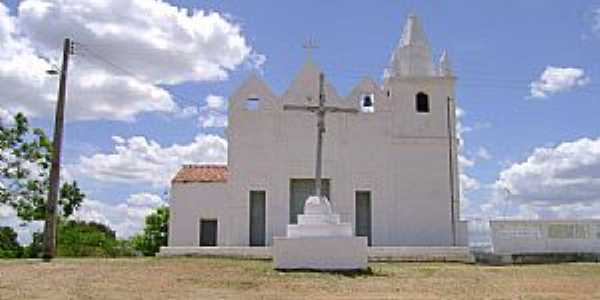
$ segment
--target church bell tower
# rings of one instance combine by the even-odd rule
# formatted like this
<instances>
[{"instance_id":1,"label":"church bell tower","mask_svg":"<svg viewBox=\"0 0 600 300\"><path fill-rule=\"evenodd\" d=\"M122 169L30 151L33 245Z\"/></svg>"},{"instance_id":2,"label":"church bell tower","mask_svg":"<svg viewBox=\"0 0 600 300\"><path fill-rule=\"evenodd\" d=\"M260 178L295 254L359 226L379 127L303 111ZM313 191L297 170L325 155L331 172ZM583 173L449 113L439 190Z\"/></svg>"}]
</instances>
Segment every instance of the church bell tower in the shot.
<instances>
[{"instance_id":1,"label":"church bell tower","mask_svg":"<svg viewBox=\"0 0 600 300\"><path fill-rule=\"evenodd\" d=\"M437 161L444 162L435 165L435 172L448 175L448 194L449 208L451 213L449 226L454 236L456 223L459 219L459 187L457 159L458 145L456 132L455 99L455 79L448 51L443 51L438 61L434 63L431 47L421 24L417 16L411 14L406 21L400 41L392 54L388 68L384 72L384 92L391 104L392 110L392 138L396 143L418 145L420 151L416 154L426 161Z\"/></svg>"},{"instance_id":2,"label":"church bell tower","mask_svg":"<svg viewBox=\"0 0 600 300\"><path fill-rule=\"evenodd\" d=\"M403 30L403 34L398 45L392 54L389 65L384 72L384 92L391 102L394 117L399 123L394 125L394 132L397 137L417 137L422 138L447 136L449 127L454 127L448 121L448 101L454 100L454 89L455 81L448 53L444 51L436 65L433 61L431 47L420 22L417 16L410 15Z\"/></svg>"}]
</instances>

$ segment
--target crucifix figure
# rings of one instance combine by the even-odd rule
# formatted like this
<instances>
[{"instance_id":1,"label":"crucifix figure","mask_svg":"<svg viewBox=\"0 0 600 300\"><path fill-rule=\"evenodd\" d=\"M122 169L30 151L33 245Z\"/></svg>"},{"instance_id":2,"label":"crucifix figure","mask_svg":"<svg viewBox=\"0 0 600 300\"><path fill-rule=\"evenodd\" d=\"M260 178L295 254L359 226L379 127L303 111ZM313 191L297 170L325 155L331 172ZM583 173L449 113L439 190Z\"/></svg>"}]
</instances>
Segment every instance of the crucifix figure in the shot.
<instances>
[{"instance_id":1,"label":"crucifix figure","mask_svg":"<svg viewBox=\"0 0 600 300\"><path fill-rule=\"evenodd\" d=\"M324 75L323 73L319 73L319 104L306 106L300 105L284 105L284 110L306 111L315 113L317 116L317 137L316 156L315 179L315 193L314 195L319 197L319 199L323 199L324 197L321 186L322 168L322 152L323 134L325 131L325 117L326 113L358 113L359 111L353 108L345 108L329 106L325 106Z\"/></svg>"}]
</instances>

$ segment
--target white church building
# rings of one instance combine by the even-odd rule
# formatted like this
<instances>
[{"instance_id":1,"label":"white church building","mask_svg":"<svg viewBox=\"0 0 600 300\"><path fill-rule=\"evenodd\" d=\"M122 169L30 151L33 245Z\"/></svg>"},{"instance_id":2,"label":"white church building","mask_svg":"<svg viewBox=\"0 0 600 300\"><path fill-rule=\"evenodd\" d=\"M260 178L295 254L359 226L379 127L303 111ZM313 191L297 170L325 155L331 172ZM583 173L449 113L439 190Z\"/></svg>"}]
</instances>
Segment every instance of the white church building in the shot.
<instances>
[{"instance_id":1,"label":"white church building","mask_svg":"<svg viewBox=\"0 0 600 300\"><path fill-rule=\"evenodd\" d=\"M351 223L355 235L368 237L369 245L374 247L395 246L446 247L467 245L467 223L460 220L460 207L454 96L456 79L453 75L447 53L442 55L438 63L434 63L429 43L417 18L410 15L398 46L392 54L390 65L384 72L383 84L368 78L359 82L347 96L338 95L334 87L325 81L326 105L359 109L359 114L326 114L326 130L323 143L323 189L342 222ZM258 75L251 75L229 99L227 138L228 142L228 161L226 165L184 165L172 180L170 210L169 247L219 246L223 247L270 246L275 236L286 236L286 225L297 223L297 215L302 213L304 202L313 192L317 123L315 114L283 110L284 104L317 105L320 68L309 59L300 70L286 92L277 96Z\"/></svg>"}]
</instances>

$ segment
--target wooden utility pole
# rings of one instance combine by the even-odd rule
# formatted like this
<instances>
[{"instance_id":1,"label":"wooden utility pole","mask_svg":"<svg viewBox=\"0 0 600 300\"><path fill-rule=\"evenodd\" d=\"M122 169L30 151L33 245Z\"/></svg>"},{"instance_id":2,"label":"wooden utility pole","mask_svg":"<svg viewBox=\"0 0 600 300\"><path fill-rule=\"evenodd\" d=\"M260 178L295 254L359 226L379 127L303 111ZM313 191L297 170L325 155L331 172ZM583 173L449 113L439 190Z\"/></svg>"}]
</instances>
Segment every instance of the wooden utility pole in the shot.
<instances>
[{"instance_id":1,"label":"wooden utility pole","mask_svg":"<svg viewBox=\"0 0 600 300\"><path fill-rule=\"evenodd\" d=\"M457 194L460 192L456 190L456 168L454 156L456 155L455 150L455 145L456 141L455 132L455 106L452 98L448 96L447 107L447 124L449 143L449 168L450 190L451 194L450 201L451 232L452 238L452 246L457 246L456 231L456 220L458 216L456 214L456 204Z\"/></svg>"},{"instance_id":2,"label":"wooden utility pole","mask_svg":"<svg viewBox=\"0 0 600 300\"><path fill-rule=\"evenodd\" d=\"M56 240L57 204L59 195L60 183L60 170L61 150L63 137L64 121L64 112L66 93L66 86L69 58L72 53L72 46L71 39L64 39L63 52L63 56L62 67L60 71L60 79L57 104L56 109L52 151L52 158L49 182L50 182L46 206L46 217L44 229L43 250L43 256L44 260L48 261L55 257L56 253Z\"/></svg>"}]
</instances>

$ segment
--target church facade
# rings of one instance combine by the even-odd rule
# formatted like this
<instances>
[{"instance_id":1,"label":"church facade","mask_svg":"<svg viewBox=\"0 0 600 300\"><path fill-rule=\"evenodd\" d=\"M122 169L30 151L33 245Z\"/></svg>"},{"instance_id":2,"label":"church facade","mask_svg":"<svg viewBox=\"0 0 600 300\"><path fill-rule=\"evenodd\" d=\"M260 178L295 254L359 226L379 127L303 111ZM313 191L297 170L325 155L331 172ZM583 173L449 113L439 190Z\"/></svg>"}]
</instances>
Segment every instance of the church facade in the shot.
<instances>
[{"instance_id":1,"label":"church facade","mask_svg":"<svg viewBox=\"0 0 600 300\"><path fill-rule=\"evenodd\" d=\"M437 64L433 62L430 46L417 18L410 15L404 28L403 36L393 54L382 84L368 78L359 82L348 96L340 96L329 82L325 82L326 105L359 109L357 114L328 114L325 119L326 127L323 144L323 190L330 200L334 211L341 216L341 221L351 223L356 235L367 236L371 246L464 246L468 243L466 222L460 220L459 188L454 96L455 81L447 54L443 54ZM282 109L285 104L318 105L319 67L309 60L302 68L283 95L275 95L266 83L255 75L250 76L229 99L227 138L228 142L228 165L184 165L172 181L169 247L220 246L270 246L274 236L286 236L286 225L296 223L297 215L302 213L304 201L313 193L317 126L315 114Z\"/></svg>"}]
</instances>

